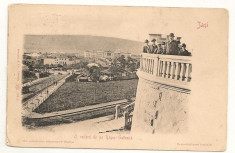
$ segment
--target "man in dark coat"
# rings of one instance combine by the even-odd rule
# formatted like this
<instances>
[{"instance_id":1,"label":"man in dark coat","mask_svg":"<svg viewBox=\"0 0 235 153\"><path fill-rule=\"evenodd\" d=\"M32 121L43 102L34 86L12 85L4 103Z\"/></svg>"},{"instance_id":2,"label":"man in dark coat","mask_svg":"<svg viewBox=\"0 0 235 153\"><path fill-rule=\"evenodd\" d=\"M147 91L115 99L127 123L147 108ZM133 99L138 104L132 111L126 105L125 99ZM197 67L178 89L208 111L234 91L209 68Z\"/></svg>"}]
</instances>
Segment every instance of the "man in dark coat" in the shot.
<instances>
[{"instance_id":1,"label":"man in dark coat","mask_svg":"<svg viewBox=\"0 0 235 153\"><path fill-rule=\"evenodd\" d=\"M162 44L158 44L158 49L157 54L163 54L163 51Z\"/></svg>"},{"instance_id":2,"label":"man in dark coat","mask_svg":"<svg viewBox=\"0 0 235 153\"><path fill-rule=\"evenodd\" d=\"M145 42L145 44L143 48L143 53L149 53L150 51L150 47L148 43L150 42L146 39Z\"/></svg>"},{"instance_id":3,"label":"man in dark coat","mask_svg":"<svg viewBox=\"0 0 235 153\"><path fill-rule=\"evenodd\" d=\"M187 50L186 49L186 44L184 42L182 45L182 49L180 50L179 55L184 56L191 56L191 53Z\"/></svg>"},{"instance_id":4,"label":"man in dark coat","mask_svg":"<svg viewBox=\"0 0 235 153\"><path fill-rule=\"evenodd\" d=\"M169 37L169 41L167 42L166 49L166 54L171 55L178 55L179 54L179 50L177 41L175 40L174 39L175 35L174 37L174 33L170 33Z\"/></svg>"},{"instance_id":5,"label":"man in dark coat","mask_svg":"<svg viewBox=\"0 0 235 153\"><path fill-rule=\"evenodd\" d=\"M152 44L150 47L150 53L155 54L157 54L158 48L159 47L155 44L156 40L155 38L151 40Z\"/></svg>"},{"instance_id":6,"label":"man in dark coat","mask_svg":"<svg viewBox=\"0 0 235 153\"><path fill-rule=\"evenodd\" d=\"M162 48L162 52L163 50L162 54L166 54L166 43L164 42L163 41L161 46Z\"/></svg>"}]
</instances>

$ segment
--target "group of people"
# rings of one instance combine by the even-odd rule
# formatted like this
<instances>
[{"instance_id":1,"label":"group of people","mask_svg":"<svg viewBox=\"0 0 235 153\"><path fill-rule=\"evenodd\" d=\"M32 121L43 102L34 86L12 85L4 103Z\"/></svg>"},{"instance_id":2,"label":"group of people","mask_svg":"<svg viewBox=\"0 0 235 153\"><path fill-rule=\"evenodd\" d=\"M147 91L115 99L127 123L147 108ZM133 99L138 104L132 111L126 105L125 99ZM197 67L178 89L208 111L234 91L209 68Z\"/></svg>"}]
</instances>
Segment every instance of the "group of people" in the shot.
<instances>
[{"instance_id":1,"label":"group of people","mask_svg":"<svg viewBox=\"0 0 235 153\"><path fill-rule=\"evenodd\" d=\"M176 55L187 56L191 56L191 53L186 49L186 45L184 42L181 46L181 42L174 39L174 33L170 33L169 37L169 41L167 42L161 42L163 43L156 44L156 40L155 38L151 40L152 44L150 45L149 46L149 42L146 38L145 42L145 46L143 48L143 53L158 54Z\"/></svg>"}]
</instances>

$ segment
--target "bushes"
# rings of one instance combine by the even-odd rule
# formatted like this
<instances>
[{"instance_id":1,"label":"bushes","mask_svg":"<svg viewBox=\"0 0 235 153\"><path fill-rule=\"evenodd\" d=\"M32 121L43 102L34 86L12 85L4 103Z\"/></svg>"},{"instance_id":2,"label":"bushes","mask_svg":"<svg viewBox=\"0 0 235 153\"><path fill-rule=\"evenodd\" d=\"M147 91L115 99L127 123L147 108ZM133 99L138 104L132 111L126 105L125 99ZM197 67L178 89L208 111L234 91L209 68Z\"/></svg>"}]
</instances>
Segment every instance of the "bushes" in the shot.
<instances>
[{"instance_id":1,"label":"bushes","mask_svg":"<svg viewBox=\"0 0 235 153\"><path fill-rule=\"evenodd\" d=\"M64 81L68 82L72 82L75 81L77 76L78 76L78 74L74 74L72 75L65 79L67 80Z\"/></svg>"},{"instance_id":2,"label":"bushes","mask_svg":"<svg viewBox=\"0 0 235 153\"><path fill-rule=\"evenodd\" d=\"M37 77L34 72L28 71L24 71L22 72L23 76L22 74L23 83L29 82L37 79Z\"/></svg>"}]
</instances>

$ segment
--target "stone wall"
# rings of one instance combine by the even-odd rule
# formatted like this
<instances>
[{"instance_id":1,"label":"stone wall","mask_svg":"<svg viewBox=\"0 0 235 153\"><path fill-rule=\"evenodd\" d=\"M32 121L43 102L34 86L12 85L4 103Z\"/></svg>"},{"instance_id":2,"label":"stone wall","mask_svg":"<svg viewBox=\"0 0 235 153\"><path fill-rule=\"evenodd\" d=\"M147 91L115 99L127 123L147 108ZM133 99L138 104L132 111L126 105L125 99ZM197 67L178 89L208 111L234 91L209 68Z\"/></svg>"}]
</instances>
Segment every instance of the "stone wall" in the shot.
<instances>
[{"instance_id":1,"label":"stone wall","mask_svg":"<svg viewBox=\"0 0 235 153\"><path fill-rule=\"evenodd\" d=\"M132 126L132 132L136 132L141 133L139 132L154 133L179 133L177 132L183 133L187 131L187 127L188 107L190 92L180 88L169 86L155 82L148 81L140 77L138 83L136 100L135 105Z\"/></svg>"}]
</instances>

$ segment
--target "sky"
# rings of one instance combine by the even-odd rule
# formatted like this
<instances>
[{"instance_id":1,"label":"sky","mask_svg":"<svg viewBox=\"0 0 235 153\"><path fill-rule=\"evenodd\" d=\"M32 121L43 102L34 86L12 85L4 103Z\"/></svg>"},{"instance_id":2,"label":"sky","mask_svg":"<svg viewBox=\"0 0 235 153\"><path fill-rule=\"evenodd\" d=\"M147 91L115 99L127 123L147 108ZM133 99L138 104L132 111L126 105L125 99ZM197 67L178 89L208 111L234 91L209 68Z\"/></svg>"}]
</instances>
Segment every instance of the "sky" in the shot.
<instances>
[{"instance_id":1,"label":"sky","mask_svg":"<svg viewBox=\"0 0 235 153\"><path fill-rule=\"evenodd\" d=\"M90 6L72 7L74 6L66 7L58 6L51 9L44 6L33 8L35 10L30 10L30 7L26 13L30 11L31 15L27 15L26 14L27 18L23 19L26 24L25 34L50 34L83 35L104 36L109 37L113 37L132 40L144 42L144 40L149 38L148 34L153 33L168 34L172 32L177 36L182 36L182 42L189 43L190 45L190 39L191 35L188 31L192 30L192 28L195 28L196 21L194 19L192 22L192 16L185 13L183 14L179 11L174 11L171 9L165 9L150 7L94 7Z\"/></svg>"}]
</instances>

